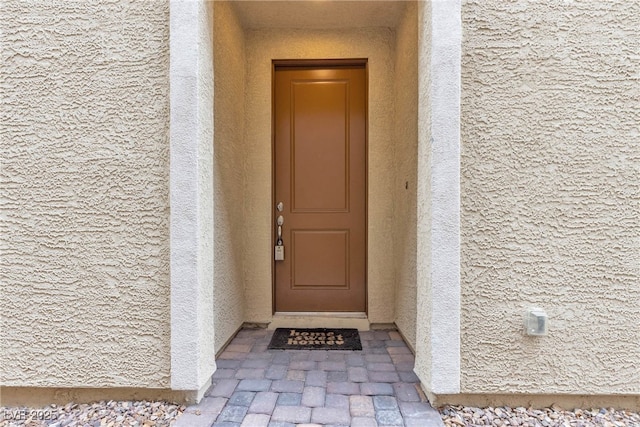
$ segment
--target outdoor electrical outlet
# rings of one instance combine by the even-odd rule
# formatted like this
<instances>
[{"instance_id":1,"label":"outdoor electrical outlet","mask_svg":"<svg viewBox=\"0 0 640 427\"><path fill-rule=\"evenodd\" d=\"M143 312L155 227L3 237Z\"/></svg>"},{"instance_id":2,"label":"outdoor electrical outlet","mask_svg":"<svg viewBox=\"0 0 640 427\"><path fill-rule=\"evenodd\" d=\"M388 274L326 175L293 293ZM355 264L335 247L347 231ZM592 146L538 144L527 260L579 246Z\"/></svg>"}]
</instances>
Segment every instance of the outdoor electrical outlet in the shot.
<instances>
[{"instance_id":1,"label":"outdoor electrical outlet","mask_svg":"<svg viewBox=\"0 0 640 427\"><path fill-rule=\"evenodd\" d=\"M534 336L543 336L547 335L548 325L548 317L545 311L540 308L535 307L527 310L525 317L525 331L527 335Z\"/></svg>"}]
</instances>

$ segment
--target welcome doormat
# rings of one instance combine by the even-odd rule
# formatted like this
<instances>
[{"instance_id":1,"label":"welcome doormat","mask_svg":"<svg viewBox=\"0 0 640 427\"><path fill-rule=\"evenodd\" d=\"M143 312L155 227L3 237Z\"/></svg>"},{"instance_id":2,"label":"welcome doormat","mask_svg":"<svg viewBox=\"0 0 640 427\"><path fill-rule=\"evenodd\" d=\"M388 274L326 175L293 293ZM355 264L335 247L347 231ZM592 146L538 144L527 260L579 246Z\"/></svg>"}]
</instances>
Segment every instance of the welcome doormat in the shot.
<instances>
[{"instance_id":1,"label":"welcome doormat","mask_svg":"<svg viewBox=\"0 0 640 427\"><path fill-rule=\"evenodd\" d=\"M298 350L310 349L317 350L362 350L359 334L357 329L326 329L322 328L310 329L277 328L274 333L270 343L267 349Z\"/></svg>"}]
</instances>

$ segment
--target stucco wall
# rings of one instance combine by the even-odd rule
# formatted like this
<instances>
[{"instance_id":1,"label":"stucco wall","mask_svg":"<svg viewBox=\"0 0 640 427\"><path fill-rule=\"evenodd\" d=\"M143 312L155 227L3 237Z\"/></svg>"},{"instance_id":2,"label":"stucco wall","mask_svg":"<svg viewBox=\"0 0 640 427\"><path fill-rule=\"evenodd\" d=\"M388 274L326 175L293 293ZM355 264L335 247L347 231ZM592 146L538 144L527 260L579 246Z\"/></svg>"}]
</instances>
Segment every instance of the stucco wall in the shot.
<instances>
[{"instance_id":1,"label":"stucco wall","mask_svg":"<svg viewBox=\"0 0 640 427\"><path fill-rule=\"evenodd\" d=\"M419 64L418 111L417 270L416 359L414 370L420 379L422 387L430 397L439 394L456 394L460 392L460 228L460 101L460 50L462 37L460 0L447 0L418 4L418 60Z\"/></svg>"},{"instance_id":2,"label":"stucco wall","mask_svg":"<svg viewBox=\"0 0 640 427\"><path fill-rule=\"evenodd\" d=\"M175 390L199 391L198 396L204 392L215 368L214 321L214 256L213 161L213 107L213 9L211 3L200 1L170 1L170 167L171 323L171 387Z\"/></svg>"},{"instance_id":3,"label":"stucco wall","mask_svg":"<svg viewBox=\"0 0 640 427\"><path fill-rule=\"evenodd\" d=\"M395 322L401 332L411 346L415 349L416 331L416 267L416 252L417 178L418 130L417 126L418 106L418 30L417 3L410 2L396 31L395 60L395 166L396 174L394 188L394 230L393 235L396 276L395 311Z\"/></svg>"},{"instance_id":4,"label":"stucco wall","mask_svg":"<svg viewBox=\"0 0 640 427\"><path fill-rule=\"evenodd\" d=\"M418 30L418 141L417 174L417 211L416 256L417 260L416 273L416 323L415 362L414 370L423 385L428 386L431 382L431 347L429 337L431 324L429 304L432 299L430 279L430 207L429 200L430 196L431 150L430 111L429 90L430 82L431 24L431 11L429 6L420 0L417 8Z\"/></svg>"},{"instance_id":5,"label":"stucco wall","mask_svg":"<svg viewBox=\"0 0 640 427\"><path fill-rule=\"evenodd\" d=\"M247 119L245 133L246 154L244 163L247 176L245 191L244 259L251 260L245 267L247 321L270 322L272 312L272 275L271 270L273 250L271 240L272 225L271 134L271 59L328 58L369 58L369 101L368 166L369 170L368 193L368 308L370 322L392 322L394 318L394 304L388 303L394 299L394 258L389 240L393 227L393 194L395 183L393 150L394 138L394 97L394 31L384 28L365 29L332 31L283 29L271 30L251 30L246 32L247 62L246 74L247 80L245 109Z\"/></svg>"},{"instance_id":6,"label":"stucco wall","mask_svg":"<svg viewBox=\"0 0 640 427\"><path fill-rule=\"evenodd\" d=\"M67 387L169 387L170 361L168 189L169 175L168 1L151 1L131 3L96 2L25 2L8 0L0 5L0 56L2 169L0 173L2 198L1 244L0 383L10 386Z\"/></svg>"},{"instance_id":7,"label":"stucco wall","mask_svg":"<svg viewBox=\"0 0 640 427\"><path fill-rule=\"evenodd\" d=\"M217 325L215 321L217 297L214 286L220 274L215 265L214 221L218 221L214 192L215 169L214 162L214 136L215 124L213 119L214 109L214 54L213 3L208 1L198 1L198 121L197 141L198 149L198 167L197 171L198 189L198 293L197 304L199 312L198 319L199 374L200 388L205 387L215 369L215 362Z\"/></svg>"},{"instance_id":8,"label":"stucco wall","mask_svg":"<svg viewBox=\"0 0 640 427\"><path fill-rule=\"evenodd\" d=\"M244 321L244 267L242 245L244 206L246 198L243 193L245 176L244 157L244 123L245 45L243 32L229 2L215 2L214 11L214 37L215 103L214 107L215 129L215 217L216 221L215 252L215 280L214 284L215 338L216 350L219 350Z\"/></svg>"},{"instance_id":9,"label":"stucco wall","mask_svg":"<svg viewBox=\"0 0 640 427\"><path fill-rule=\"evenodd\" d=\"M640 394L640 379L640 191L640 3L619 0L559 2L479 0L463 3L462 184L462 391L469 393L531 393ZM522 314L528 306L541 306L549 315L549 336L534 339L523 335Z\"/></svg>"}]
</instances>

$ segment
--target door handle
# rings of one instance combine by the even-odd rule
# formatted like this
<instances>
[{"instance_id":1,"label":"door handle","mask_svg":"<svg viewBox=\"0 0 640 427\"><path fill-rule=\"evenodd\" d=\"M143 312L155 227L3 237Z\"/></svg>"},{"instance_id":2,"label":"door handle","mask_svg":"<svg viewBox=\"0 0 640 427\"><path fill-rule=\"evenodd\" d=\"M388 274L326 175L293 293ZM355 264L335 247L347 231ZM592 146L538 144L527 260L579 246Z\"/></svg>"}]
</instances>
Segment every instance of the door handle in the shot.
<instances>
[{"instance_id":1,"label":"door handle","mask_svg":"<svg viewBox=\"0 0 640 427\"><path fill-rule=\"evenodd\" d=\"M282 237L282 226L284 223L284 219L283 215L279 215L276 222L277 224L277 239L275 249L275 261L284 261L284 247ZM281 201L276 208L281 212L283 207Z\"/></svg>"},{"instance_id":2,"label":"door handle","mask_svg":"<svg viewBox=\"0 0 640 427\"><path fill-rule=\"evenodd\" d=\"M282 215L279 215L277 219L277 246L281 246L283 245L282 234L282 226L284 223L284 219Z\"/></svg>"}]
</instances>

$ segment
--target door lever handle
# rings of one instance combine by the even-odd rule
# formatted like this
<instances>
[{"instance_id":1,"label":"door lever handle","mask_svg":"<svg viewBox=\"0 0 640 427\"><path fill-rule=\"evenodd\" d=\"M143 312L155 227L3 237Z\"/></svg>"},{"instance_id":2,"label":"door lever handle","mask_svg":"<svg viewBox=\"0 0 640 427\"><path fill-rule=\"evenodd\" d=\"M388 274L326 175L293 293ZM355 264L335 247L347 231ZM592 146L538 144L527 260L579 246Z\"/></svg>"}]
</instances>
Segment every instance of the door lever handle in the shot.
<instances>
[{"instance_id":1,"label":"door lever handle","mask_svg":"<svg viewBox=\"0 0 640 427\"><path fill-rule=\"evenodd\" d=\"M283 243L282 238L282 226L284 222L284 219L282 215L279 215L277 219L277 245L281 247Z\"/></svg>"}]
</instances>

